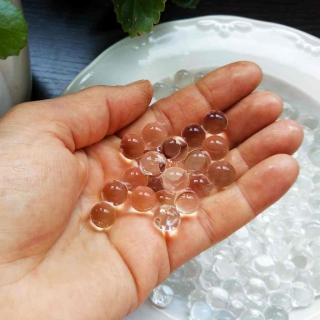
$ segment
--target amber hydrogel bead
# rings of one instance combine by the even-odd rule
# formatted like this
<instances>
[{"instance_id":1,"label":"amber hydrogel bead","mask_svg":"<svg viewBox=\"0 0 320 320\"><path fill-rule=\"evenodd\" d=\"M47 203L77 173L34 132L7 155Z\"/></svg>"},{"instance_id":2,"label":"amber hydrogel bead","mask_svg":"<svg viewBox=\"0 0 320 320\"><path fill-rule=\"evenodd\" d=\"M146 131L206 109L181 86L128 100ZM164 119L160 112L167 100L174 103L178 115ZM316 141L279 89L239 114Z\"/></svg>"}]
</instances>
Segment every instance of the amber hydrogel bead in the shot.
<instances>
[{"instance_id":1,"label":"amber hydrogel bead","mask_svg":"<svg viewBox=\"0 0 320 320\"><path fill-rule=\"evenodd\" d=\"M205 139L206 135L206 133L201 125L195 124L191 124L187 126L186 126L182 132L182 136L187 143L190 148L195 148L201 146L202 141Z\"/></svg>"},{"instance_id":2,"label":"amber hydrogel bead","mask_svg":"<svg viewBox=\"0 0 320 320\"><path fill-rule=\"evenodd\" d=\"M135 188L139 186L147 186L148 182L148 176L144 175L138 167L132 167L134 168L130 168L125 171L122 177L122 181L127 185L127 187L130 191Z\"/></svg>"},{"instance_id":3,"label":"amber hydrogel bead","mask_svg":"<svg viewBox=\"0 0 320 320\"><path fill-rule=\"evenodd\" d=\"M175 161L175 162L184 160L186 157L188 153L188 145L186 141L182 138L178 136L171 136L165 140L162 146L161 151L165 157L171 161Z\"/></svg>"},{"instance_id":4,"label":"amber hydrogel bead","mask_svg":"<svg viewBox=\"0 0 320 320\"><path fill-rule=\"evenodd\" d=\"M113 180L108 182L104 185L104 186L102 190L102 196L103 200L104 200L111 203L115 206L120 205L125 202L125 201L127 197L128 191L127 187L124 182L117 180Z\"/></svg>"},{"instance_id":5,"label":"amber hydrogel bead","mask_svg":"<svg viewBox=\"0 0 320 320\"><path fill-rule=\"evenodd\" d=\"M145 126L142 131L142 137L145 143L148 148L154 149L161 146L165 140L168 134L167 130L163 124L156 122L152 123L150 123Z\"/></svg>"},{"instance_id":6,"label":"amber hydrogel bead","mask_svg":"<svg viewBox=\"0 0 320 320\"><path fill-rule=\"evenodd\" d=\"M203 149L209 153L212 160L219 160L224 158L227 154L229 150L229 147L227 141L223 138L217 135L213 135L206 138L202 143Z\"/></svg>"},{"instance_id":7,"label":"amber hydrogel bead","mask_svg":"<svg viewBox=\"0 0 320 320\"><path fill-rule=\"evenodd\" d=\"M200 200L198 196L194 191L190 190L186 190L177 194L175 198L175 205L177 210L182 214L190 214L198 210L200 204Z\"/></svg>"},{"instance_id":8,"label":"amber hydrogel bead","mask_svg":"<svg viewBox=\"0 0 320 320\"><path fill-rule=\"evenodd\" d=\"M90 214L91 222L92 220L93 225L101 229L110 227L114 222L116 218L116 215L115 210L113 206L105 202L100 202L93 207Z\"/></svg>"},{"instance_id":9,"label":"amber hydrogel bead","mask_svg":"<svg viewBox=\"0 0 320 320\"><path fill-rule=\"evenodd\" d=\"M192 173L203 173L207 171L210 165L211 161L211 159L209 153L201 149L197 149L190 152L185 160L185 169Z\"/></svg>"},{"instance_id":10,"label":"amber hydrogel bead","mask_svg":"<svg viewBox=\"0 0 320 320\"><path fill-rule=\"evenodd\" d=\"M211 182L209 180L207 176L203 174L199 174L195 175L191 174L193 175L190 175L190 181L189 188L196 192L198 194L199 198L203 198L209 196L209 195L212 190L213 186Z\"/></svg>"},{"instance_id":11,"label":"amber hydrogel bead","mask_svg":"<svg viewBox=\"0 0 320 320\"><path fill-rule=\"evenodd\" d=\"M231 164L226 161L216 161L211 164L208 171L208 176L211 182L218 187L219 187L223 188L228 186L234 182L236 178L236 173L234 168Z\"/></svg>"},{"instance_id":12,"label":"amber hydrogel bead","mask_svg":"<svg viewBox=\"0 0 320 320\"><path fill-rule=\"evenodd\" d=\"M155 177L149 176L148 178L148 182L147 186L153 190L155 192L162 190L163 190L163 188L160 177Z\"/></svg>"},{"instance_id":13,"label":"amber hydrogel bead","mask_svg":"<svg viewBox=\"0 0 320 320\"><path fill-rule=\"evenodd\" d=\"M214 110L209 112L205 115L205 116L203 120L203 126L205 130L209 133L213 134L217 134L222 132L226 129L228 124L228 120L226 116L223 112Z\"/></svg>"},{"instance_id":14,"label":"amber hydrogel bead","mask_svg":"<svg viewBox=\"0 0 320 320\"><path fill-rule=\"evenodd\" d=\"M134 209L140 212L142 212L150 210L154 207L157 201L157 197L154 191L150 188L141 186L134 189L131 195L131 204Z\"/></svg>"},{"instance_id":15,"label":"amber hydrogel bead","mask_svg":"<svg viewBox=\"0 0 320 320\"><path fill-rule=\"evenodd\" d=\"M174 194L169 192L165 190L161 190L157 192L156 191L156 195L160 204L163 205L169 205L173 206L174 204L174 200L175 196Z\"/></svg>"},{"instance_id":16,"label":"amber hydrogel bead","mask_svg":"<svg viewBox=\"0 0 320 320\"><path fill-rule=\"evenodd\" d=\"M125 158L132 159L136 159L140 158L143 154L144 153L145 145L143 141L140 137L135 134L126 134L121 141L120 150Z\"/></svg>"},{"instance_id":17,"label":"amber hydrogel bead","mask_svg":"<svg viewBox=\"0 0 320 320\"><path fill-rule=\"evenodd\" d=\"M155 176L159 176L165 170L166 166L166 158L161 153L154 151L147 151L141 158L139 162L139 166L140 166L142 172L146 175Z\"/></svg>"},{"instance_id":18,"label":"amber hydrogel bead","mask_svg":"<svg viewBox=\"0 0 320 320\"><path fill-rule=\"evenodd\" d=\"M187 172L187 171L177 167L173 167L168 169L162 174L161 179L162 184L165 190L171 193L175 193L179 191L188 187L189 185L189 176Z\"/></svg>"}]
</instances>

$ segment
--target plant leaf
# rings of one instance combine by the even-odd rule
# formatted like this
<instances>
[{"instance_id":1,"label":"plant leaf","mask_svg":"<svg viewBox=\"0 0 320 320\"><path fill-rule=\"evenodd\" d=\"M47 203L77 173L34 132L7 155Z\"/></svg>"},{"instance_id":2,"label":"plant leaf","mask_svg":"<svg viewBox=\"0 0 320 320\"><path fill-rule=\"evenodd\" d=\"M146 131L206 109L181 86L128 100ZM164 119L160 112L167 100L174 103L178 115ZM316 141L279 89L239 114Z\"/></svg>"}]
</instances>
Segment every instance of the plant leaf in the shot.
<instances>
[{"instance_id":1,"label":"plant leaf","mask_svg":"<svg viewBox=\"0 0 320 320\"><path fill-rule=\"evenodd\" d=\"M122 27L125 32L128 32L131 37L142 34L145 32L150 32L154 24L158 23L160 19L160 13L164 10L165 6L165 0L113 0L114 5L117 16L117 21L122 24Z\"/></svg>"},{"instance_id":2,"label":"plant leaf","mask_svg":"<svg viewBox=\"0 0 320 320\"><path fill-rule=\"evenodd\" d=\"M25 47L27 43L28 31L27 23L23 16L22 11L13 5L10 0L0 0L0 59L5 59L9 56L14 55L19 55L20 50Z\"/></svg>"},{"instance_id":3,"label":"plant leaf","mask_svg":"<svg viewBox=\"0 0 320 320\"><path fill-rule=\"evenodd\" d=\"M200 0L172 0L172 2L182 7L187 8L195 9Z\"/></svg>"}]
</instances>

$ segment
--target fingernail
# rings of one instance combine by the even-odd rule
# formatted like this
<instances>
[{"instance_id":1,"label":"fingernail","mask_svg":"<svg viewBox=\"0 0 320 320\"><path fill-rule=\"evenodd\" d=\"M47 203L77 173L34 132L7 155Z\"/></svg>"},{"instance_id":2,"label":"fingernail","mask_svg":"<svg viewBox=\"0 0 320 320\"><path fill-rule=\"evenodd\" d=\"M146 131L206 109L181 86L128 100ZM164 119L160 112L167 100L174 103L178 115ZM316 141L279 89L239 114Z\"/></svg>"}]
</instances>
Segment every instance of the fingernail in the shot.
<instances>
[{"instance_id":1,"label":"fingernail","mask_svg":"<svg viewBox=\"0 0 320 320\"><path fill-rule=\"evenodd\" d=\"M129 86L134 85L145 82L147 80L144 79L142 80L140 80L127 84Z\"/></svg>"}]
</instances>

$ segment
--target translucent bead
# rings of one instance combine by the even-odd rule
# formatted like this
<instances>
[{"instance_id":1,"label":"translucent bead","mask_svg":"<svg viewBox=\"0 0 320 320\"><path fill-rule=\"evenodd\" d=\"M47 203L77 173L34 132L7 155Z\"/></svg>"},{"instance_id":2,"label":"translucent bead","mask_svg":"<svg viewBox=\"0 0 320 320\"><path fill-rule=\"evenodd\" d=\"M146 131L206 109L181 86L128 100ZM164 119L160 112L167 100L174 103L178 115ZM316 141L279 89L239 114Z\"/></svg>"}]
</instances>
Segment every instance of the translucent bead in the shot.
<instances>
[{"instance_id":1,"label":"translucent bead","mask_svg":"<svg viewBox=\"0 0 320 320\"><path fill-rule=\"evenodd\" d=\"M314 212L315 213L320 213L320 192L318 191L317 191L310 195L308 202L311 208Z\"/></svg>"},{"instance_id":2,"label":"translucent bead","mask_svg":"<svg viewBox=\"0 0 320 320\"><path fill-rule=\"evenodd\" d=\"M229 278L221 282L220 287L227 291L230 297L233 297L239 294L242 294L244 290L242 284L237 278L233 277L234 278Z\"/></svg>"},{"instance_id":3,"label":"translucent bead","mask_svg":"<svg viewBox=\"0 0 320 320\"><path fill-rule=\"evenodd\" d=\"M278 221L274 221L269 223L265 231L266 236L267 236L269 241L271 242L275 242L280 241L285 237L286 233L286 228L284 224Z\"/></svg>"},{"instance_id":4,"label":"translucent bead","mask_svg":"<svg viewBox=\"0 0 320 320\"><path fill-rule=\"evenodd\" d=\"M265 318L263 314L258 310L252 309L248 309L243 312L240 317L239 320L265 320Z\"/></svg>"},{"instance_id":5,"label":"translucent bead","mask_svg":"<svg viewBox=\"0 0 320 320\"><path fill-rule=\"evenodd\" d=\"M169 306L172 302L174 298L174 294L173 289L166 285L160 285L153 290L149 298L153 305L160 308L165 308Z\"/></svg>"},{"instance_id":6,"label":"translucent bead","mask_svg":"<svg viewBox=\"0 0 320 320\"><path fill-rule=\"evenodd\" d=\"M207 292L206 296L206 300L209 306L214 309L215 308L222 309L227 308L230 302L230 299L227 291L221 288L217 287L213 288L212 288Z\"/></svg>"},{"instance_id":7,"label":"translucent bead","mask_svg":"<svg viewBox=\"0 0 320 320\"><path fill-rule=\"evenodd\" d=\"M209 249L201 253L197 256L197 259L203 268L207 268L212 266L212 265L215 260L215 259L212 253L211 249Z\"/></svg>"},{"instance_id":8,"label":"translucent bead","mask_svg":"<svg viewBox=\"0 0 320 320\"><path fill-rule=\"evenodd\" d=\"M314 140L314 133L312 129L311 131L311 129L307 127L303 127L304 134L304 138L302 143L302 147L307 149L313 142Z\"/></svg>"},{"instance_id":9,"label":"translucent bead","mask_svg":"<svg viewBox=\"0 0 320 320\"><path fill-rule=\"evenodd\" d=\"M274 263L273 259L269 256L265 254L260 254L254 258L253 263L254 267L261 273L270 273L273 271L274 267Z\"/></svg>"},{"instance_id":10,"label":"translucent bead","mask_svg":"<svg viewBox=\"0 0 320 320\"><path fill-rule=\"evenodd\" d=\"M196 148L200 146L201 146L202 141L204 140L206 136L206 132L204 130L201 125L195 124L190 124L184 128L181 135L187 143L190 148Z\"/></svg>"},{"instance_id":11,"label":"translucent bead","mask_svg":"<svg viewBox=\"0 0 320 320\"><path fill-rule=\"evenodd\" d=\"M309 198L307 197L314 191L315 187L312 180L309 176L302 174L300 174L297 179L296 183L299 189L300 195L305 198Z\"/></svg>"},{"instance_id":12,"label":"translucent bead","mask_svg":"<svg viewBox=\"0 0 320 320\"><path fill-rule=\"evenodd\" d=\"M234 182L236 178L236 173L234 168L231 164L226 161L216 161L211 164L208 171L208 177L211 182L218 187L222 188L228 186Z\"/></svg>"},{"instance_id":13,"label":"translucent bead","mask_svg":"<svg viewBox=\"0 0 320 320\"><path fill-rule=\"evenodd\" d=\"M167 281L172 282L181 282L183 277L184 272L184 268L185 268L183 264L181 267L177 269L173 272L170 275L167 279Z\"/></svg>"},{"instance_id":14,"label":"translucent bead","mask_svg":"<svg viewBox=\"0 0 320 320\"><path fill-rule=\"evenodd\" d=\"M250 251L247 247L241 246L234 246L233 249L234 255L234 259L235 263L241 266L252 260L252 255Z\"/></svg>"},{"instance_id":15,"label":"translucent bead","mask_svg":"<svg viewBox=\"0 0 320 320\"><path fill-rule=\"evenodd\" d=\"M228 310L223 309L219 310L215 310L214 313L213 318L212 316L211 320L236 320L236 316L230 311Z\"/></svg>"},{"instance_id":16,"label":"translucent bead","mask_svg":"<svg viewBox=\"0 0 320 320\"><path fill-rule=\"evenodd\" d=\"M296 275L294 279L294 282L303 282L308 283L310 279L311 275L311 271L309 270L298 270Z\"/></svg>"},{"instance_id":17,"label":"translucent bead","mask_svg":"<svg viewBox=\"0 0 320 320\"><path fill-rule=\"evenodd\" d=\"M314 260L314 264L311 270L311 272L315 274L316 273L320 273L320 260L319 258Z\"/></svg>"},{"instance_id":18,"label":"translucent bead","mask_svg":"<svg viewBox=\"0 0 320 320\"><path fill-rule=\"evenodd\" d=\"M151 210L155 205L157 202L157 197L154 191L151 189L147 187L142 187L142 186L134 189L131 195L131 204L134 209L140 212L143 212Z\"/></svg>"},{"instance_id":19,"label":"translucent bead","mask_svg":"<svg viewBox=\"0 0 320 320\"><path fill-rule=\"evenodd\" d=\"M196 286L193 281L184 280L181 282L170 282L170 287L171 285L173 289L176 297L180 298L185 301L191 293L192 292L195 290L196 290Z\"/></svg>"},{"instance_id":20,"label":"translucent bead","mask_svg":"<svg viewBox=\"0 0 320 320\"><path fill-rule=\"evenodd\" d=\"M268 304L270 305L274 305L282 307L285 311L289 313L292 309L292 300L289 295L286 294L281 292L275 292L271 294L268 299Z\"/></svg>"},{"instance_id":21,"label":"translucent bead","mask_svg":"<svg viewBox=\"0 0 320 320\"><path fill-rule=\"evenodd\" d=\"M278 306L268 306L264 311L265 320L288 320L289 318L287 311L285 311L282 307Z\"/></svg>"},{"instance_id":22,"label":"translucent bead","mask_svg":"<svg viewBox=\"0 0 320 320\"><path fill-rule=\"evenodd\" d=\"M229 147L227 141L223 138L217 135L213 135L204 139L202 143L202 146L205 151L207 151L213 161L224 159L227 154L229 150Z\"/></svg>"},{"instance_id":23,"label":"translucent bead","mask_svg":"<svg viewBox=\"0 0 320 320\"><path fill-rule=\"evenodd\" d=\"M228 120L226 115L223 112L219 111L212 110L206 114L203 120L203 126L206 131L212 134L216 134L220 133L226 129L228 124Z\"/></svg>"},{"instance_id":24,"label":"translucent bead","mask_svg":"<svg viewBox=\"0 0 320 320\"><path fill-rule=\"evenodd\" d=\"M309 283L314 290L315 291L315 295L318 296L320 295L320 273L315 273L317 274L312 275L309 280Z\"/></svg>"},{"instance_id":25,"label":"translucent bead","mask_svg":"<svg viewBox=\"0 0 320 320\"><path fill-rule=\"evenodd\" d=\"M305 238L310 240L314 239L319 238L320 234L320 223L317 221L312 221L312 220L306 225L305 226Z\"/></svg>"},{"instance_id":26,"label":"translucent bead","mask_svg":"<svg viewBox=\"0 0 320 320\"><path fill-rule=\"evenodd\" d=\"M269 244L267 248L268 252L275 262L276 261L282 261L286 259L287 259L288 256L290 251L290 247L286 242L282 241L283 242L278 242Z\"/></svg>"},{"instance_id":27,"label":"translucent bead","mask_svg":"<svg viewBox=\"0 0 320 320\"><path fill-rule=\"evenodd\" d=\"M296 307L306 307L310 305L314 300L315 297L314 292L310 285L307 284L302 282L295 282L289 290L289 295L291 298L293 302L293 306Z\"/></svg>"},{"instance_id":28,"label":"translucent bead","mask_svg":"<svg viewBox=\"0 0 320 320\"><path fill-rule=\"evenodd\" d=\"M202 269L201 270L201 265L194 259L191 260L184 264L184 273L183 278L186 280L193 280L197 278L200 274Z\"/></svg>"},{"instance_id":29,"label":"translucent bead","mask_svg":"<svg viewBox=\"0 0 320 320\"><path fill-rule=\"evenodd\" d=\"M210 320L212 319L213 311L207 303L200 301L195 303L194 303L191 309L190 314L192 320Z\"/></svg>"},{"instance_id":30,"label":"translucent bead","mask_svg":"<svg viewBox=\"0 0 320 320\"><path fill-rule=\"evenodd\" d=\"M288 119L297 120L299 115L299 113L298 109L297 109L290 104L286 102L285 101L283 105L283 109L282 118L284 119Z\"/></svg>"},{"instance_id":31,"label":"translucent bead","mask_svg":"<svg viewBox=\"0 0 320 320\"><path fill-rule=\"evenodd\" d=\"M150 176L158 176L164 172L166 168L166 158L161 154L155 151L147 151L141 158L139 162L139 165L143 174Z\"/></svg>"},{"instance_id":32,"label":"translucent bead","mask_svg":"<svg viewBox=\"0 0 320 320\"><path fill-rule=\"evenodd\" d=\"M123 137L123 138L120 145L120 150L124 157L130 159L136 159L140 158L143 154L144 153L145 145L142 139L142 138L135 134L128 134Z\"/></svg>"},{"instance_id":33,"label":"translucent bead","mask_svg":"<svg viewBox=\"0 0 320 320\"><path fill-rule=\"evenodd\" d=\"M273 273L269 274L267 274L262 277L262 279L265 283L268 290L272 291L278 289L280 286L280 280L279 276Z\"/></svg>"},{"instance_id":34,"label":"translucent bead","mask_svg":"<svg viewBox=\"0 0 320 320\"><path fill-rule=\"evenodd\" d=\"M193 78L193 83L197 82L198 81L203 78L203 77L207 74L203 72L199 72L195 74Z\"/></svg>"},{"instance_id":35,"label":"translucent bead","mask_svg":"<svg viewBox=\"0 0 320 320\"><path fill-rule=\"evenodd\" d=\"M127 188L131 191L135 188L141 186L147 186L148 182L148 177L142 173L140 168L136 167L132 167L134 168L130 168L125 171L122 177L122 181L126 184Z\"/></svg>"},{"instance_id":36,"label":"translucent bead","mask_svg":"<svg viewBox=\"0 0 320 320\"><path fill-rule=\"evenodd\" d=\"M167 161L166 167L169 168L174 167L178 167L185 170L186 169L185 166L184 161L180 161L174 162L176 161Z\"/></svg>"},{"instance_id":37,"label":"translucent bead","mask_svg":"<svg viewBox=\"0 0 320 320\"><path fill-rule=\"evenodd\" d=\"M171 85L170 88L170 95L173 94L181 89L181 87L177 85Z\"/></svg>"},{"instance_id":38,"label":"translucent bead","mask_svg":"<svg viewBox=\"0 0 320 320\"><path fill-rule=\"evenodd\" d=\"M188 152L188 145L186 141L181 137L177 136L171 136L166 139L163 144L161 148L161 151L165 157L171 161L180 161L184 160L187 156Z\"/></svg>"},{"instance_id":39,"label":"translucent bead","mask_svg":"<svg viewBox=\"0 0 320 320\"><path fill-rule=\"evenodd\" d=\"M239 269L239 274L248 278L256 278L261 276L259 272L251 265L249 264L245 265L242 265Z\"/></svg>"},{"instance_id":40,"label":"translucent bead","mask_svg":"<svg viewBox=\"0 0 320 320\"><path fill-rule=\"evenodd\" d=\"M313 256L319 258L320 256L320 238L314 238L316 239L312 239L309 243L308 248L309 246L309 251L311 252Z\"/></svg>"},{"instance_id":41,"label":"translucent bead","mask_svg":"<svg viewBox=\"0 0 320 320\"><path fill-rule=\"evenodd\" d=\"M276 262L275 265L275 273L278 275L282 282L291 282L294 278L296 275L297 270L294 264L290 261L286 261L282 262Z\"/></svg>"},{"instance_id":42,"label":"translucent bead","mask_svg":"<svg viewBox=\"0 0 320 320\"><path fill-rule=\"evenodd\" d=\"M201 274L200 273L199 282L200 284L203 289L208 290L214 287L218 287L220 283L220 279L216 273L210 270L203 270Z\"/></svg>"},{"instance_id":43,"label":"translucent bead","mask_svg":"<svg viewBox=\"0 0 320 320\"><path fill-rule=\"evenodd\" d=\"M158 82L159 83L155 83L153 87L153 94L155 99L158 100L162 99L163 98L167 97L171 94L170 87L166 83Z\"/></svg>"},{"instance_id":44,"label":"translucent bead","mask_svg":"<svg viewBox=\"0 0 320 320\"><path fill-rule=\"evenodd\" d=\"M159 177L148 176L148 182L147 186L150 188L155 192L157 192L163 190L163 188L160 177L158 176Z\"/></svg>"},{"instance_id":45,"label":"translucent bead","mask_svg":"<svg viewBox=\"0 0 320 320\"><path fill-rule=\"evenodd\" d=\"M234 277L237 273L235 264L224 259L218 259L214 264L214 269L222 279L231 278L229 277Z\"/></svg>"},{"instance_id":46,"label":"translucent bead","mask_svg":"<svg viewBox=\"0 0 320 320\"><path fill-rule=\"evenodd\" d=\"M248 237L246 245L247 247L251 252L253 256L257 255L263 251L264 251L264 247L262 243L256 238L252 236L251 236L249 237Z\"/></svg>"},{"instance_id":47,"label":"translucent bead","mask_svg":"<svg viewBox=\"0 0 320 320\"><path fill-rule=\"evenodd\" d=\"M229 262L233 262L234 258L234 254L232 246L231 246L227 244L223 244L219 243L213 247L213 253L216 259L224 259Z\"/></svg>"},{"instance_id":48,"label":"translucent bead","mask_svg":"<svg viewBox=\"0 0 320 320\"><path fill-rule=\"evenodd\" d=\"M161 182L165 190L172 193L175 193L181 190L186 189L189 185L189 177L188 172L180 168L174 167L168 169L162 174L161 178Z\"/></svg>"},{"instance_id":49,"label":"translucent bead","mask_svg":"<svg viewBox=\"0 0 320 320\"><path fill-rule=\"evenodd\" d=\"M246 226L243 227L239 229L230 236L230 240L232 244L239 245L245 244L248 242L249 238L249 232Z\"/></svg>"},{"instance_id":50,"label":"translucent bead","mask_svg":"<svg viewBox=\"0 0 320 320\"><path fill-rule=\"evenodd\" d=\"M308 155L308 156L310 160L313 164L314 166L319 167L320 167L320 149L317 145L317 147L314 147L309 150Z\"/></svg>"},{"instance_id":51,"label":"translucent bead","mask_svg":"<svg viewBox=\"0 0 320 320\"><path fill-rule=\"evenodd\" d=\"M320 173L317 173L313 175L312 179L313 183L315 186L315 187L319 188L320 186ZM319 131L320 133L320 130Z\"/></svg>"},{"instance_id":52,"label":"translucent bead","mask_svg":"<svg viewBox=\"0 0 320 320\"><path fill-rule=\"evenodd\" d=\"M244 287L244 290L248 298L252 300L259 301L263 299L267 291L266 285L265 284L263 280L256 278L252 278L248 280Z\"/></svg>"},{"instance_id":53,"label":"translucent bead","mask_svg":"<svg viewBox=\"0 0 320 320\"><path fill-rule=\"evenodd\" d=\"M168 232L172 231L178 228L181 222L181 220L179 212L172 206L162 205L155 210L154 215L154 220L155 224L160 230Z\"/></svg>"},{"instance_id":54,"label":"translucent bead","mask_svg":"<svg viewBox=\"0 0 320 320\"><path fill-rule=\"evenodd\" d=\"M113 181L108 181L104 186L101 193L102 199L113 204L115 206L121 205L121 204L125 202L127 198L128 190L126 185L124 182L117 180L111 180Z\"/></svg>"},{"instance_id":55,"label":"translucent bead","mask_svg":"<svg viewBox=\"0 0 320 320\"><path fill-rule=\"evenodd\" d=\"M147 124L143 129L142 132L142 137L144 141L146 146L151 149L154 149L161 146L164 142L167 137L168 133L167 129L166 128L162 123L155 122Z\"/></svg>"},{"instance_id":56,"label":"translucent bead","mask_svg":"<svg viewBox=\"0 0 320 320\"><path fill-rule=\"evenodd\" d=\"M205 151L200 149L196 149L196 150L191 151L187 156L185 160L185 169L189 171L190 173L194 174L198 174L205 173L208 169L211 163L210 155Z\"/></svg>"},{"instance_id":57,"label":"translucent bead","mask_svg":"<svg viewBox=\"0 0 320 320\"><path fill-rule=\"evenodd\" d=\"M174 83L180 87L182 88L187 86L192 83L193 79L193 78L190 72L186 70L182 69L182 70L177 71L174 77Z\"/></svg>"},{"instance_id":58,"label":"translucent bead","mask_svg":"<svg viewBox=\"0 0 320 320\"><path fill-rule=\"evenodd\" d=\"M198 194L199 198L203 198L208 196L210 193L213 187L207 176L202 174L196 175L193 174L189 176L190 181L189 188L190 188Z\"/></svg>"},{"instance_id":59,"label":"translucent bead","mask_svg":"<svg viewBox=\"0 0 320 320\"><path fill-rule=\"evenodd\" d=\"M194 191L190 190L186 190L177 194L175 198L175 205L177 210L182 214L190 214L198 210L199 209L200 201L199 197L197 195Z\"/></svg>"},{"instance_id":60,"label":"translucent bead","mask_svg":"<svg viewBox=\"0 0 320 320\"><path fill-rule=\"evenodd\" d=\"M245 305L246 309L250 309L258 310L262 313L266 306L266 304L264 299L260 301L250 300L252 299L247 298L245 302Z\"/></svg>"},{"instance_id":61,"label":"translucent bead","mask_svg":"<svg viewBox=\"0 0 320 320\"><path fill-rule=\"evenodd\" d=\"M231 312L238 318L245 309L245 307L244 303L240 300L236 298L232 300L231 301L229 307L228 307Z\"/></svg>"},{"instance_id":62,"label":"translucent bead","mask_svg":"<svg viewBox=\"0 0 320 320\"><path fill-rule=\"evenodd\" d=\"M305 114L301 114L298 120L298 121L301 125L310 128L312 130L316 129L318 125L319 121L315 116Z\"/></svg>"},{"instance_id":63,"label":"translucent bead","mask_svg":"<svg viewBox=\"0 0 320 320\"><path fill-rule=\"evenodd\" d=\"M311 269L314 263L314 260L311 254L306 250L300 250L292 250L288 258L289 258L291 262L293 262L295 266L299 269Z\"/></svg>"},{"instance_id":64,"label":"translucent bead","mask_svg":"<svg viewBox=\"0 0 320 320\"><path fill-rule=\"evenodd\" d=\"M318 128L314 130L314 143L318 145L320 145L320 128Z\"/></svg>"},{"instance_id":65,"label":"translucent bead","mask_svg":"<svg viewBox=\"0 0 320 320\"><path fill-rule=\"evenodd\" d=\"M97 204L91 209L91 211L90 216L92 224L97 227L101 229L110 227L114 222L116 218L116 215L115 210L113 206L105 202L101 202Z\"/></svg>"},{"instance_id":66,"label":"translucent bead","mask_svg":"<svg viewBox=\"0 0 320 320\"><path fill-rule=\"evenodd\" d=\"M192 291L188 297L188 302L187 304L190 309L192 307L194 303L201 301L201 302L205 302L206 300L206 292L202 290L198 289Z\"/></svg>"},{"instance_id":67,"label":"translucent bead","mask_svg":"<svg viewBox=\"0 0 320 320\"><path fill-rule=\"evenodd\" d=\"M174 204L174 197L175 197L173 193L168 193L170 192L163 190L161 190L156 192L156 195L160 204L163 205L169 205L173 206Z\"/></svg>"}]
</instances>

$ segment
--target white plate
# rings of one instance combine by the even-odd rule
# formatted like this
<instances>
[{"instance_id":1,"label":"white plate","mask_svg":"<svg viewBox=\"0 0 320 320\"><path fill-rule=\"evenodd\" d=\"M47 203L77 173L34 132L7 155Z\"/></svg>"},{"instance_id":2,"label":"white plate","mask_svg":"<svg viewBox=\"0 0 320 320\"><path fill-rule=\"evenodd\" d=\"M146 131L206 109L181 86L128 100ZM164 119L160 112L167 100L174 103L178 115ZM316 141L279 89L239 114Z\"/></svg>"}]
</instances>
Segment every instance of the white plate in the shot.
<instances>
[{"instance_id":1,"label":"white plate","mask_svg":"<svg viewBox=\"0 0 320 320\"><path fill-rule=\"evenodd\" d=\"M261 66L265 75L261 88L273 91L279 94L288 102L320 117L320 39L295 29L280 25L238 17L228 16L209 16L193 19L177 21L161 24L155 27L153 32L134 39L127 38L119 42L104 52L77 76L65 90L64 94L76 92L87 87L100 84L109 85L125 84L141 79L148 79L153 83L172 75L180 69L194 70L204 68L215 68L235 61L244 60L254 61ZM181 319L185 318L177 311L178 300L170 307L170 311L175 317L168 316L161 311L152 307L148 301L135 312L125 318L129 320L150 320ZM311 307L293 311L290 315L290 320L315 320L320 319L320 300L316 299Z\"/></svg>"}]
</instances>

